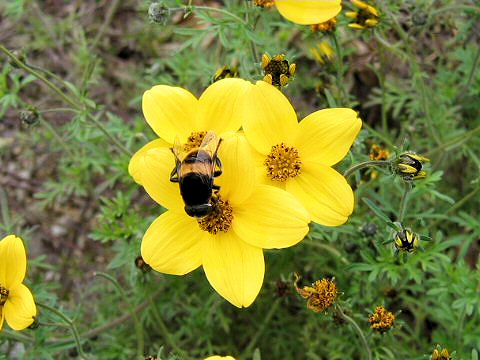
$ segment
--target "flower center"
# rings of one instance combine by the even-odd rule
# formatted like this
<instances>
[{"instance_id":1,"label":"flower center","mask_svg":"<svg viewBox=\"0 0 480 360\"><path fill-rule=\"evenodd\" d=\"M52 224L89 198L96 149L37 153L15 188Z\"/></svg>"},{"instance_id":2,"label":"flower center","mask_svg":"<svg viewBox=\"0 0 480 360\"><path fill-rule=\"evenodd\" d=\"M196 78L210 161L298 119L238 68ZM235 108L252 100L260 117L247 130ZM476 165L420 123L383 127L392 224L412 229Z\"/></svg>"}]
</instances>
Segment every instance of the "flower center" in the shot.
<instances>
[{"instance_id":1,"label":"flower center","mask_svg":"<svg viewBox=\"0 0 480 360\"><path fill-rule=\"evenodd\" d=\"M190 136L187 138L187 142L184 144L183 149L186 153L193 149L200 147L204 138L207 133L206 131L201 131L199 132L192 132Z\"/></svg>"},{"instance_id":2,"label":"flower center","mask_svg":"<svg viewBox=\"0 0 480 360\"><path fill-rule=\"evenodd\" d=\"M267 174L272 180L284 182L290 177L294 177L300 174L301 170L301 162L297 148L287 146L283 143L280 144L273 146L271 151L264 163L267 169Z\"/></svg>"},{"instance_id":3,"label":"flower center","mask_svg":"<svg viewBox=\"0 0 480 360\"><path fill-rule=\"evenodd\" d=\"M5 304L9 294L9 290L8 290L0 285L0 306L1 306Z\"/></svg>"},{"instance_id":4,"label":"flower center","mask_svg":"<svg viewBox=\"0 0 480 360\"><path fill-rule=\"evenodd\" d=\"M220 196L218 192L212 196L212 202L214 209L210 214L197 220L201 230L206 231L213 235L217 234L219 231L228 232L231 226L233 219L233 209L228 201L223 201Z\"/></svg>"}]
</instances>

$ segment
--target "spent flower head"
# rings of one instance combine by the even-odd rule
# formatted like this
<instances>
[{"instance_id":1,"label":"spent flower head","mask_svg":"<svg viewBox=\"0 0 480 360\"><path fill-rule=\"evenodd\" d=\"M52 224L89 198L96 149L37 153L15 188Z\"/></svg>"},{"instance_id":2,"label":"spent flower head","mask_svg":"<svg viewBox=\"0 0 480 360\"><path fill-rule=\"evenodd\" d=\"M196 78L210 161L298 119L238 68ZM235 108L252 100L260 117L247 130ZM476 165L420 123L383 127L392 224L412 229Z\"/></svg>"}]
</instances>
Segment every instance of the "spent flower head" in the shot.
<instances>
[{"instance_id":1,"label":"spent flower head","mask_svg":"<svg viewBox=\"0 0 480 360\"><path fill-rule=\"evenodd\" d=\"M168 210L157 218L146 231L141 244L142 258L155 270L166 274L183 275L202 266L209 282L218 293L237 307L247 307L254 301L262 286L265 268L263 249L289 247L301 241L308 232L309 214L292 195L276 187L257 184L250 146L243 135L233 132L241 126L243 107L250 105L244 101L252 84L240 79L224 79L212 84L198 100L186 90L168 86L156 86L144 94L143 107L145 118L152 128L166 140L158 139L146 145L133 156L129 165L130 174L147 192L153 199ZM192 146L189 141L198 143L199 137L195 135L206 131L215 131L223 140L218 149L218 157L223 164L223 173L214 179L219 188L212 196L213 211L205 217L196 218L186 215L178 184L170 182L171 171L176 167L176 160L170 149L170 144L177 135L182 145Z\"/></svg>"},{"instance_id":2,"label":"spent flower head","mask_svg":"<svg viewBox=\"0 0 480 360\"><path fill-rule=\"evenodd\" d=\"M352 0L352 2L358 9L355 11L350 11L345 13L346 16L350 18L354 21L347 26L357 29L365 29L374 27L378 24L379 20L379 14L378 10L374 7L362 1L358 0Z\"/></svg>"},{"instance_id":3,"label":"spent flower head","mask_svg":"<svg viewBox=\"0 0 480 360\"><path fill-rule=\"evenodd\" d=\"M384 306L378 306L373 314L369 316L368 320L372 329L378 331L382 333L388 331L394 324L395 319L395 315L387 310Z\"/></svg>"},{"instance_id":4,"label":"spent flower head","mask_svg":"<svg viewBox=\"0 0 480 360\"><path fill-rule=\"evenodd\" d=\"M284 54L280 54L276 55L272 58L267 54L262 54L262 67L264 74L264 81L279 88L286 86L294 75L296 70L296 63L289 64L289 63Z\"/></svg>"},{"instance_id":5,"label":"spent flower head","mask_svg":"<svg viewBox=\"0 0 480 360\"><path fill-rule=\"evenodd\" d=\"M329 308L332 304L333 305L337 297L338 291L335 283L331 280L324 278L320 280L315 281L311 286L305 286L301 288L297 285L300 279L299 275L295 273L295 278L294 285L296 290L302 297L307 299L307 307L311 310L318 313L322 312Z\"/></svg>"},{"instance_id":6,"label":"spent flower head","mask_svg":"<svg viewBox=\"0 0 480 360\"><path fill-rule=\"evenodd\" d=\"M390 153L388 149L377 144L373 144L370 149L370 151L369 156L372 161L386 160L390 157Z\"/></svg>"},{"instance_id":7,"label":"spent flower head","mask_svg":"<svg viewBox=\"0 0 480 360\"><path fill-rule=\"evenodd\" d=\"M337 22L337 17L334 17L322 23L314 24L310 25L311 31L314 32L330 33L335 31L336 30Z\"/></svg>"},{"instance_id":8,"label":"spent flower head","mask_svg":"<svg viewBox=\"0 0 480 360\"><path fill-rule=\"evenodd\" d=\"M14 235L8 235L0 241L0 332L2 330L4 319L13 330L22 330L30 326L34 322L37 312L33 297L31 291L22 283L25 277L27 264L25 248L21 239Z\"/></svg>"}]
</instances>

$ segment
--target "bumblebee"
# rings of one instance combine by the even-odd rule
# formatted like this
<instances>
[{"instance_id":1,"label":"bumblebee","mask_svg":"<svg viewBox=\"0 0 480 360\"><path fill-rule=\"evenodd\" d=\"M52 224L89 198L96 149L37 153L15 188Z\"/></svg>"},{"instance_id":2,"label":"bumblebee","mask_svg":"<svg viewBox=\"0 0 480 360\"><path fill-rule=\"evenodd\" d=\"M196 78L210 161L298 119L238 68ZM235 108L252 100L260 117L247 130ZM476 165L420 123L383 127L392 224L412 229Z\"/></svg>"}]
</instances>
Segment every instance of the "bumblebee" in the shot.
<instances>
[{"instance_id":1,"label":"bumblebee","mask_svg":"<svg viewBox=\"0 0 480 360\"><path fill-rule=\"evenodd\" d=\"M394 244L397 250L412 252L417 248L418 248L420 239L419 235L413 232L409 228L401 230L394 235Z\"/></svg>"},{"instance_id":2,"label":"bumblebee","mask_svg":"<svg viewBox=\"0 0 480 360\"><path fill-rule=\"evenodd\" d=\"M171 182L179 183L180 192L185 204L184 210L189 216L196 217L203 217L209 215L214 209L212 198L213 190L220 190L219 186L214 184L214 178L222 175L222 165L220 160L217 155L222 139L217 137L214 132L208 132L204 137L199 147L194 147L187 150L187 147L180 145L177 141L171 149L175 157L176 163L175 167L172 171L170 178Z\"/></svg>"}]
</instances>

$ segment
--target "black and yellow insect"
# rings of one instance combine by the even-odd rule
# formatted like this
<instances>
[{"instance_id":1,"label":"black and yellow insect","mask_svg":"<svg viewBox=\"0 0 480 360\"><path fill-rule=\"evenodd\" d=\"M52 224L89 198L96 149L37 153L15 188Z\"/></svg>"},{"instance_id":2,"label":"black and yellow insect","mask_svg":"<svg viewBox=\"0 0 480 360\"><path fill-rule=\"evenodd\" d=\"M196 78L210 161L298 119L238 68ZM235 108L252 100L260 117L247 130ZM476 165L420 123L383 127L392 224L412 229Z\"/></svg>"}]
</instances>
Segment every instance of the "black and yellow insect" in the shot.
<instances>
[{"instance_id":1,"label":"black and yellow insect","mask_svg":"<svg viewBox=\"0 0 480 360\"><path fill-rule=\"evenodd\" d=\"M211 213L214 209L212 199L213 190L220 190L219 186L214 184L214 178L222 175L222 165L220 160L217 156L218 150L222 140L212 132L207 132L200 145L187 150L185 147L176 142L172 150L175 156L176 164L170 176L170 181L179 183L180 191L182 197L185 204L185 210L188 215L194 217L203 217Z\"/></svg>"}]
</instances>

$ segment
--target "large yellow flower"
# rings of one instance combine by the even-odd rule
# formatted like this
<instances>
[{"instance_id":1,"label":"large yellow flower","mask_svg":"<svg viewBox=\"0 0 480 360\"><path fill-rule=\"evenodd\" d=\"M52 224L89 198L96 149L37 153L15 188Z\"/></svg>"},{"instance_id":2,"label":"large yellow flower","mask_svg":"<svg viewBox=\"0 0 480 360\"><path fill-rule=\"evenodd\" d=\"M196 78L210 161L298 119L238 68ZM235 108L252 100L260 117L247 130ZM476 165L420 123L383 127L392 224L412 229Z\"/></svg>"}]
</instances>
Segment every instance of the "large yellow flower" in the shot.
<instances>
[{"instance_id":1,"label":"large yellow flower","mask_svg":"<svg viewBox=\"0 0 480 360\"><path fill-rule=\"evenodd\" d=\"M345 178L331 167L343 159L349 150L361 127L361 121L353 109L339 108L319 110L307 116L299 124L295 112L289 101L278 89L260 80L256 85L249 88L248 96L244 100L250 105L241 107L244 120L243 125L244 132L250 144L255 148L257 169L261 182L285 189L296 197L310 213L313 221L323 225L336 226L344 223L353 210L354 199L352 190Z\"/></svg>"},{"instance_id":2,"label":"large yellow flower","mask_svg":"<svg viewBox=\"0 0 480 360\"><path fill-rule=\"evenodd\" d=\"M159 139L146 145L131 158L129 169L131 174L145 189L152 198L168 210L156 219L147 230L142 241L141 250L143 259L154 269L163 273L181 275L191 272L202 265L208 280L217 292L237 307L249 306L260 291L264 275L263 248L282 248L291 246L302 240L308 231L309 214L291 194L275 187L256 184L251 150L244 136L230 132L224 132L218 155L223 164L223 174L214 180L221 188L215 198L215 211L206 217L199 219L189 217L185 212L178 184L170 182L170 174L175 165L174 157L164 140ZM161 94L148 92L144 95L143 110L149 124L168 141L172 141L177 133L185 139L191 131L185 124L191 124L193 130L220 132L229 123L231 127L240 127L240 95L253 85L240 79L225 79L211 85L197 102L179 88L163 87ZM167 133L164 125L173 111L175 116ZM199 126L197 120L207 121L203 114L210 114L213 118ZM206 101L204 95L212 92L216 94Z\"/></svg>"},{"instance_id":3,"label":"large yellow flower","mask_svg":"<svg viewBox=\"0 0 480 360\"><path fill-rule=\"evenodd\" d=\"M22 283L24 279L26 271L26 255L22 240L14 235L10 235L0 240L0 330L2 329L4 320L5 319L10 327L15 330L23 330L32 324L36 315L36 307L30 290Z\"/></svg>"},{"instance_id":4,"label":"large yellow flower","mask_svg":"<svg viewBox=\"0 0 480 360\"><path fill-rule=\"evenodd\" d=\"M336 16L341 10L341 0L274 0L275 4L279 12L287 19L293 22L304 25L308 25L322 23Z\"/></svg>"},{"instance_id":5,"label":"large yellow flower","mask_svg":"<svg viewBox=\"0 0 480 360\"><path fill-rule=\"evenodd\" d=\"M204 359L205 360L235 360L233 357L229 356L225 356L213 355L214 356L210 356Z\"/></svg>"}]
</instances>

